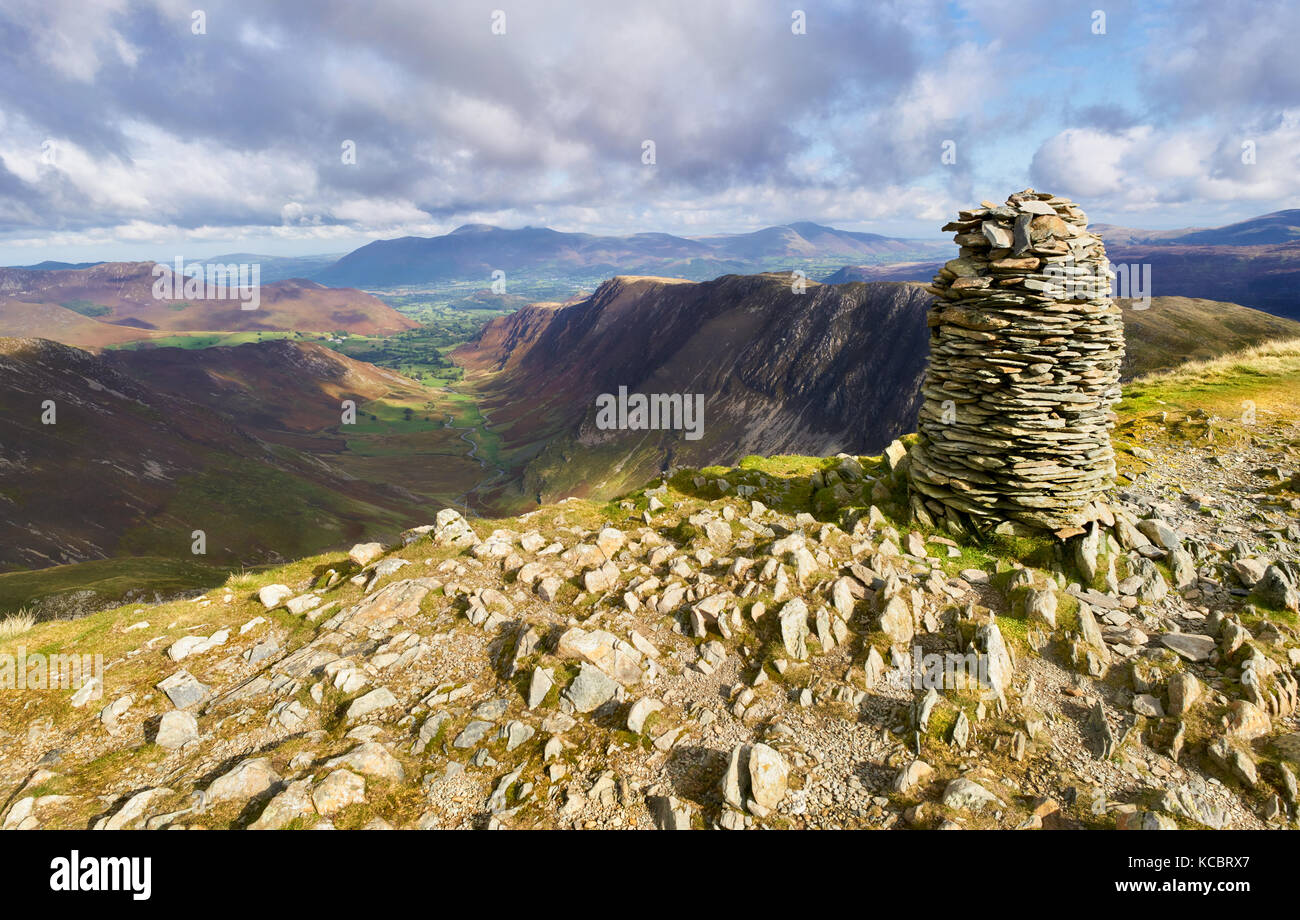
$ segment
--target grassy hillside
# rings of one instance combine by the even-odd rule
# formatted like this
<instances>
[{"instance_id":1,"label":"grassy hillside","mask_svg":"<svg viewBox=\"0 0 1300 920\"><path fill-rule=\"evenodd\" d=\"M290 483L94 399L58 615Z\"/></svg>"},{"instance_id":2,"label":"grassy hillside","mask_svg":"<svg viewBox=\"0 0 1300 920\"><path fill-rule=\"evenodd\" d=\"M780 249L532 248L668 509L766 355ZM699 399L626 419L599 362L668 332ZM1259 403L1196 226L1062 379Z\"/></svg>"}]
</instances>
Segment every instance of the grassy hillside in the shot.
<instances>
[{"instance_id":1,"label":"grassy hillside","mask_svg":"<svg viewBox=\"0 0 1300 920\"><path fill-rule=\"evenodd\" d=\"M1145 309L1135 309L1135 301L1123 299L1118 301L1123 311L1127 349L1122 371L1126 379L1174 367L1188 361L1203 360L1272 340L1300 337L1300 322L1230 303L1187 297L1154 297Z\"/></svg>"},{"instance_id":2,"label":"grassy hillside","mask_svg":"<svg viewBox=\"0 0 1300 920\"><path fill-rule=\"evenodd\" d=\"M140 592L174 593L178 571L187 587L207 572L203 564L250 565L278 562L354 541L369 533L393 534L420 521L424 508L454 502L486 475L463 422L448 424L448 416L473 417L466 399L315 346L280 341L194 351L163 349L109 353L99 357L48 341L0 339L0 363L6 382L0 390L0 504L0 571L16 572L0 595L17 605L67 591L90 589L103 603L125 595L104 581L102 564L79 571L75 563L111 558L178 559L175 566L122 562ZM55 400L57 424L41 424L41 400ZM194 530L206 534L206 559L190 555ZM343 424L340 404L347 398L356 402L356 424ZM48 577L34 571L58 566Z\"/></svg>"},{"instance_id":3,"label":"grassy hillside","mask_svg":"<svg viewBox=\"0 0 1300 920\"><path fill-rule=\"evenodd\" d=\"M1265 343L1212 359L1189 362L1182 366L1142 377L1125 387L1124 398L1119 407L1120 415L1133 415L1146 411L1175 409L1184 411L1203 410L1228 420L1241 419L1244 401L1251 400L1266 419L1293 420L1300 416L1300 338Z\"/></svg>"}]
</instances>

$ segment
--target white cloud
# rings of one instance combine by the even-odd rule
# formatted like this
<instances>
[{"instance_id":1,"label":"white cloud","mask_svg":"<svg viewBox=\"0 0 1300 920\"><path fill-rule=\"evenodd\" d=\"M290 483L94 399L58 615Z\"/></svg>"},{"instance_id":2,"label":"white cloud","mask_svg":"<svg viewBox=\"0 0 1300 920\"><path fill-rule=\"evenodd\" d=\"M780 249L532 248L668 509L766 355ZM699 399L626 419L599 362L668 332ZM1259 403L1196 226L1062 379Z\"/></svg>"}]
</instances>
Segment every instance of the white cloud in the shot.
<instances>
[{"instance_id":1,"label":"white cloud","mask_svg":"<svg viewBox=\"0 0 1300 920\"><path fill-rule=\"evenodd\" d=\"M1241 36L1198 0L1165 10L1113 0L1107 37L1089 33L1091 2L1016 0L893 0L865 10L844 0L809 7L807 36L791 35L788 9L743 1L670 0L630 6L591 0L547 0L509 10L507 36L490 35L489 8L471 0L376 0L361 13L345 0L314 0L308 13L297 0L230 0L208 11L208 35L191 36L188 0L9 0L0 11L0 124L0 240L136 238L209 233L302 240L439 232L472 221L623 233L644 230L695 233L751 228L805 218L864 228L880 222L932 232L956 207L1004 194L1025 179L1083 201L1091 213L1258 202L1257 210L1280 208L1297 193L1297 111L1275 103L1293 86L1300 58L1277 50L1295 16L1264 0L1248 10L1253 35ZM1101 101L1116 108L1107 126L1063 123L1067 113L1095 108ZM651 169L639 163L643 139L655 139L659 162ZM1255 140L1259 163L1247 169L1239 161L1240 143ZM957 167L940 164L941 141L957 142ZM1207 100L1203 112L1174 102L1180 90ZM339 143L356 141L357 165L341 164ZM1127 57L1147 34L1158 40L1142 57ZM1150 104L1134 90L1138 72L1150 88ZM58 145L53 164L41 157L47 139Z\"/></svg>"},{"instance_id":2,"label":"white cloud","mask_svg":"<svg viewBox=\"0 0 1300 920\"><path fill-rule=\"evenodd\" d=\"M126 0L8 0L9 15L37 24L35 50L41 61L57 73L75 81L87 83L93 80L101 67L103 55L110 49L125 62L134 65L134 49L110 22L126 9Z\"/></svg>"},{"instance_id":3,"label":"white cloud","mask_svg":"<svg viewBox=\"0 0 1300 920\"><path fill-rule=\"evenodd\" d=\"M1031 167L1036 186L1081 200L1104 197L1113 197L1123 194L1129 171L1125 164L1151 135L1150 126L1142 126L1117 133L1110 133L1095 129L1067 129L1044 142L1035 155Z\"/></svg>"},{"instance_id":4,"label":"white cloud","mask_svg":"<svg viewBox=\"0 0 1300 920\"><path fill-rule=\"evenodd\" d=\"M1240 130L1224 125L1203 124L1161 129L1149 124L1123 130L1067 129L1046 140L1034 156L1032 171L1036 185L1117 212L1142 211L1204 202L1208 206L1252 203L1256 212L1293 206L1300 193L1300 109L1283 111L1271 124L1257 125L1255 130ZM1254 162L1243 162L1243 142L1254 144Z\"/></svg>"}]
</instances>

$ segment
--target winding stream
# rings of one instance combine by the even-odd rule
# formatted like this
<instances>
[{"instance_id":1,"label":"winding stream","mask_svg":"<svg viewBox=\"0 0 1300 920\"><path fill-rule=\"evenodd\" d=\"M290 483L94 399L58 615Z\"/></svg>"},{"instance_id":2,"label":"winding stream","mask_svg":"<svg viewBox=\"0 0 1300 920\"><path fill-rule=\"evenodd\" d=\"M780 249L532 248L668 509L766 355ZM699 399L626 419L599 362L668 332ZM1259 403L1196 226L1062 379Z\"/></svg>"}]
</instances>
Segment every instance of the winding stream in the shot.
<instances>
[{"instance_id":1,"label":"winding stream","mask_svg":"<svg viewBox=\"0 0 1300 920\"><path fill-rule=\"evenodd\" d=\"M495 472L492 476L483 479L453 501L469 510L468 497L508 474L507 470L499 466L493 467L488 460L478 455L478 444L469 434L478 430L481 436L486 436L490 420L486 412L480 409L480 414L484 420L482 425L459 427L454 425L454 414L448 413L445 428L461 432L460 438L468 444L467 456L479 464L484 471L495 468Z\"/></svg>"}]
</instances>

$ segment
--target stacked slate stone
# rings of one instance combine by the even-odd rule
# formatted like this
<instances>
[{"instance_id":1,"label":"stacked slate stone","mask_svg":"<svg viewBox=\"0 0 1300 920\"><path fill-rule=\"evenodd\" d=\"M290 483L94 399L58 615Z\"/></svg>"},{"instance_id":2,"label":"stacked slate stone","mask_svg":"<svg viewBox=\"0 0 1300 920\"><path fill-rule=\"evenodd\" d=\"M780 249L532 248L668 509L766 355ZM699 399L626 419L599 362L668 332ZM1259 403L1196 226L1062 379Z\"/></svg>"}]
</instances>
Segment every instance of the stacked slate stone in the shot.
<instances>
[{"instance_id":1,"label":"stacked slate stone","mask_svg":"<svg viewBox=\"0 0 1300 920\"><path fill-rule=\"evenodd\" d=\"M919 438L908 459L914 511L920 516L984 530L1010 520L1037 529L1068 530L1110 515L1100 497L1114 483L1115 467L1109 434L1115 419L1110 407L1120 398L1119 376L1124 344L1121 314L1110 298L1111 273L1101 239L1087 230L1086 215L1072 201L1030 189L1011 196L1002 207L985 201L942 229L955 232L960 256L944 264L929 290L937 296L928 314L931 352L919 422Z\"/></svg>"}]
</instances>

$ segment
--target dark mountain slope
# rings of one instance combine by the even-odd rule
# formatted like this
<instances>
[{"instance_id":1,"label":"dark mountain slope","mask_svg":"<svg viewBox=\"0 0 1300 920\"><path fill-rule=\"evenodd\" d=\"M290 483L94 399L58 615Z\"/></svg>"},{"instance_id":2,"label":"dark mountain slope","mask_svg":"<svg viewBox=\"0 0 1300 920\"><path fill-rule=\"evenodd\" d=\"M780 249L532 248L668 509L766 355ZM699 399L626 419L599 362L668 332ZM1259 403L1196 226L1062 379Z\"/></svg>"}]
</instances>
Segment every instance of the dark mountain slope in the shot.
<instances>
[{"instance_id":1,"label":"dark mountain slope","mask_svg":"<svg viewBox=\"0 0 1300 920\"><path fill-rule=\"evenodd\" d=\"M1300 241L1266 245L1196 245L1169 242L1115 243L1107 239L1107 253L1113 264L1135 266L1142 279L1150 278L1148 295L1200 299L1238 304L1291 320L1300 320ZM824 283L836 284L854 281L928 281L944 263L938 261L879 265L847 265L823 279Z\"/></svg>"},{"instance_id":2,"label":"dark mountain slope","mask_svg":"<svg viewBox=\"0 0 1300 920\"><path fill-rule=\"evenodd\" d=\"M1152 293L1158 296L1198 298L1239 304L1293 320L1300 320L1300 241L1273 245L1248 246L1242 245L1226 246L1163 244L1115 247L1107 246L1112 263L1134 265L1149 265Z\"/></svg>"},{"instance_id":3,"label":"dark mountain slope","mask_svg":"<svg viewBox=\"0 0 1300 920\"><path fill-rule=\"evenodd\" d=\"M749 454L872 452L913 425L919 405L918 389L926 356L925 308L930 298L919 286L894 284L808 285L805 293L793 293L788 275L728 276L702 284L646 278L614 278L589 299L568 307L534 309L492 322L476 340L455 353L483 394L495 430L521 455L540 450L523 471L521 491L531 498L573 494L611 494L627 483L642 482L666 466L723 464ZM683 431L605 431L597 426L595 399L602 393L617 394L620 387L647 394L702 394L704 402L703 436L689 440Z\"/></svg>"},{"instance_id":4,"label":"dark mountain slope","mask_svg":"<svg viewBox=\"0 0 1300 920\"><path fill-rule=\"evenodd\" d=\"M732 464L745 454L873 453L912 428L919 403L918 388L927 357L925 310L930 298L918 285L876 282L809 286L805 294L793 293L788 275L730 276L702 284L654 278L618 277L601 286L591 298L572 305L538 304L489 323L475 340L454 353L480 394L517 475L512 487L494 497L506 506L521 498L546 500L571 494L607 497L672 465ZM1271 339L1300 337L1300 324L1233 304L1157 296L1145 310L1122 300L1129 344L1125 376L1171 367ZM690 441L681 431L603 430L597 425L597 396L622 388L631 393L698 393L704 396L703 437Z\"/></svg>"}]
</instances>

